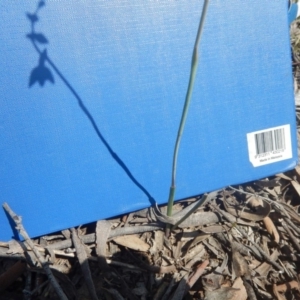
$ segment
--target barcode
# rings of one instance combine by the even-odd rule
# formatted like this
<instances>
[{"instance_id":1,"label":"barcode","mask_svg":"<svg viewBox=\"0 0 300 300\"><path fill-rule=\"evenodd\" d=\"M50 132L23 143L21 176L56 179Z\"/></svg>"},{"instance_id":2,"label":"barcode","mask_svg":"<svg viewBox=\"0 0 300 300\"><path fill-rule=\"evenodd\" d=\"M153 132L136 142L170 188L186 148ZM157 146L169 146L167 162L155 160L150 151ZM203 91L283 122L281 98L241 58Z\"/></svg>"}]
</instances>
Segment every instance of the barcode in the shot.
<instances>
[{"instance_id":1,"label":"barcode","mask_svg":"<svg viewBox=\"0 0 300 300\"><path fill-rule=\"evenodd\" d=\"M248 153L250 161L254 167L259 167L264 165L273 163L292 158L292 151L291 132L290 125L284 125L248 133L247 134Z\"/></svg>"},{"instance_id":2,"label":"barcode","mask_svg":"<svg viewBox=\"0 0 300 300\"><path fill-rule=\"evenodd\" d=\"M254 136L255 140L255 143L256 155L266 153L272 151L279 150L283 150L286 148L285 145L285 133L284 128L279 128L279 129L267 131L255 134Z\"/></svg>"}]
</instances>

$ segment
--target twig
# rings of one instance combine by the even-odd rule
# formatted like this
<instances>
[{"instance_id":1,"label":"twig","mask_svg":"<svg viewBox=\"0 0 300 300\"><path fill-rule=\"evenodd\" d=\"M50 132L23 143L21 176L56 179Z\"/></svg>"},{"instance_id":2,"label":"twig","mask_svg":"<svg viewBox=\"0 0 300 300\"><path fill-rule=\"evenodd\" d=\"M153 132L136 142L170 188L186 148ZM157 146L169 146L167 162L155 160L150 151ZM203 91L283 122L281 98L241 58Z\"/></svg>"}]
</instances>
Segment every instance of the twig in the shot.
<instances>
[{"instance_id":1,"label":"twig","mask_svg":"<svg viewBox=\"0 0 300 300\"><path fill-rule=\"evenodd\" d=\"M80 264L89 293L90 293L91 299L96 300L98 300L94 284L93 283L92 277L89 266L87 254L86 254L83 243L82 242L78 236L76 231L74 227L71 230L72 236L72 240L74 244L76 251L78 260Z\"/></svg>"},{"instance_id":2,"label":"twig","mask_svg":"<svg viewBox=\"0 0 300 300\"><path fill-rule=\"evenodd\" d=\"M276 209L278 210L288 218L290 218L288 213L286 212L285 208L281 204L270 199L266 197L252 193L243 191L244 190L237 189L231 186L227 186L231 189L242 194L248 195L255 196L257 197L265 200L270 204Z\"/></svg>"},{"instance_id":3,"label":"twig","mask_svg":"<svg viewBox=\"0 0 300 300\"><path fill-rule=\"evenodd\" d=\"M262 250L260 246L258 246L255 242L250 240L246 234L237 228L235 228L243 237L245 239L249 241L259 252L265 260L266 261L271 264L278 270L281 272L283 272L283 270L280 265L270 259L269 255ZM226 220L230 222L230 220L231 219L227 218L226 213L225 215L221 209L220 209L215 205L211 205L214 209L218 211Z\"/></svg>"},{"instance_id":4,"label":"twig","mask_svg":"<svg viewBox=\"0 0 300 300\"><path fill-rule=\"evenodd\" d=\"M290 219L286 218L284 218L285 222L290 226L291 226L296 233L300 235L300 231L299 227L296 226Z\"/></svg>"},{"instance_id":5,"label":"twig","mask_svg":"<svg viewBox=\"0 0 300 300\"><path fill-rule=\"evenodd\" d=\"M139 272L144 272L145 270L139 267L135 266L131 264L121 262L113 260L107 259L106 258L106 263L110 265L113 265L118 266L123 268L127 268L134 271ZM98 262L98 258L93 256L89 257L88 256L88 260L96 262Z\"/></svg>"},{"instance_id":6,"label":"twig","mask_svg":"<svg viewBox=\"0 0 300 300\"><path fill-rule=\"evenodd\" d=\"M186 293L190 290L199 278L204 272L206 267L208 266L209 262L209 260L205 260L203 263L197 266L197 269L192 276L188 279L187 284Z\"/></svg>"},{"instance_id":7,"label":"twig","mask_svg":"<svg viewBox=\"0 0 300 300\"><path fill-rule=\"evenodd\" d=\"M213 193L203 195L202 198L195 202L189 210L185 213L183 215L180 220L175 223L175 225L170 229L173 230L175 229L182 223L192 214L201 206L205 204L204 203L209 201L214 197L215 197L217 193L215 192L211 192ZM183 212L184 210L180 211Z\"/></svg>"},{"instance_id":8,"label":"twig","mask_svg":"<svg viewBox=\"0 0 300 300\"><path fill-rule=\"evenodd\" d=\"M112 226L110 222L105 220L102 220L97 222L96 229L96 243L95 247L96 253L98 257L99 266L102 271L107 271L110 269L109 268L106 261L106 250L107 240L109 236L109 234L111 230L111 226Z\"/></svg>"},{"instance_id":9,"label":"twig","mask_svg":"<svg viewBox=\"0 0 300 300\"><path fill-rule=\"evenodd\" d=\"M257 300L257 298L254 291L252 286L250 282L247 279L246 281L243 277L243 283L247 293L248 297L249 300Z\"/></svg>"},{"instance_id":10,"label":"twig","mask_svg":"<svg viewBox=\"0 0 300 300\"><path fill-rule=\"evenodd\" d=\"M162 298L160 299L163 300L168 300L170 299L170 295L173 288L177 282L177 275L179 275L179 273L175 273L171 280L171 281Z\"/></svg>"},{"instance_id":11,"label":"twig","mask_svg":"<svg viewBox=\"0 0 300 300\"><path fill-rule=\"evenodd\" d=\"M153 224L151 225L140 226L124 227L115 229L110 232L109 238L111 238L123 235L130 234L135 234L140 233L157 230L161 229L165 226L162 224ZM65 249L71 247L72 247L72 243L71 239L66 239L66 240L54 243L47 246L50 249ZM81 237L82 241L86 244L95 242L95 233L91 233L91 234L84 235Z\"/></svg>"},{"instance_id":12,"label":"twig","mask_svg":"<svg viewBox=\"0 0 300 300\"><path fill-rule=\"evenodd\" d=\"M27 292L29 296L32 296L42 288L45 286L49 283L49 280L46 281L39 285L33 290L30 292L29 293L26 289L26 294Z\"/></svg>"},{"instance_id":13,"label":"twig","mask_svg":"<svg viewBox=\"0 0 300 300\"><path fill-rule=\"evenodd\" d=\"M25 288L23 290L24 298L23 296L24 300L31 300L31 298L32 292L30 291L32 282L32 273L28 271L27 271L25 283Z\"/></svg>"},{"instance_id":14,"label":"twig","mask_svg":"<svg viewBox=\"0 0 300 300\"><path fill-rule=\"evenodd\" d=\"M292 232L291 231L285 221L281 220L279 220L281 223L283 227L289 236L296 249L300 252L300 247L299 242Z\"/></svg>"},{"instance_id":15,"label":"twig","mask_svg":"<svg viewBox=\"0 0 300 300\"><path fill-rule=\"evenodd\" d=\"M185 294L186 287L188 279L188 273L186 273L183 278L182 278L177 286L176 290L173 294L172 298L170 299L175 300L182 300Z\"/></svg>"},{"instance_id":16,"label":"twig","mask_svg":"<svg viewBox=\"0 0 300 300\"><path fill-rule=\"evenodd\" d=\"M180 224L179 228L198 226L216 223L221 220L219 215L213 212L201 212L191 216L186 220ZM111 231L109 235L109 239L119 236L125 235L136 234L146 232L152 232L156 230L160 230L164 228L164 224L157 223L155 224L144 225L138 226L133 226L127 227L117 228ZM56 249L56 250L68 248L72 246L72 241L69 239L67 239L62 241L51 244L46 247L49 249ZM95 233L90 233L92 234L83 235L81 238L83 242L87 244L95 242Z\"/></svg>"},{"instance_id":17,"label":"twig","mask_svg":"<svg viewBox=\"0 0 300 300\"><path fill-rule=\"evenodd\" d=\"M34 244L25 230L22 224L22 222L21 217L15 214L6 202L5 204L4 202L3 207L5 210L10 216L16 225L16 228L20 234L25 240L32 250L43 268L53 287L59 298L63 300L68 300L66 296L62 290L60 286L56 280L48 264L34 245Z\"/></svg>"},{"instance_id":18,"label":"twig","mask_svg":"<svg viewBox=\"0 0 300 300\"><path fill-rule=\"evenodd\" d=\"M167 281L163 281L158 288L153 298L153 300L160 300L162 297L164 293L167 289L169 285L169 282Z\"/></svg>"}]
</instances>

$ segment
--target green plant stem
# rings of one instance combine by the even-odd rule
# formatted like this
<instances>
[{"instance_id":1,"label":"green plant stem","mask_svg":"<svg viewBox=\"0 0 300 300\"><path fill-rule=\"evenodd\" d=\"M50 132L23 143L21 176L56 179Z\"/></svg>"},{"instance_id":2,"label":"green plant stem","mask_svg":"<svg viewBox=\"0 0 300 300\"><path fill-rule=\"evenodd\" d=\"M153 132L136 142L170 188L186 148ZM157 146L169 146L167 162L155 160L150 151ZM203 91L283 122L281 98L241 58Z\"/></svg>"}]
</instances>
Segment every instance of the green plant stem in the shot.
<instances>
[{"instance_id":1,"label":"green plant stem","mask_svg":"<svg viewBox=\"0 0 300 300\"><path fill-rule=\"evenodd\" d=\"M190 75L188 87L187 91L184 105L181 119L177 135L174 151L173 157L172 174L171 185L169 195L167 210L167 215L170 216L172 215L172 210L173 206L176 187L176 174L177 162L179 147L186 120L192 94L198 66L198 49L201 36L203 29L204 22L207 11L209 0L204 0L204 3L201 16L199 25L192 56ZM171 226L167 225L166 230L166 235L168 230L169 232Z\"/></svg>"}]
</instances>

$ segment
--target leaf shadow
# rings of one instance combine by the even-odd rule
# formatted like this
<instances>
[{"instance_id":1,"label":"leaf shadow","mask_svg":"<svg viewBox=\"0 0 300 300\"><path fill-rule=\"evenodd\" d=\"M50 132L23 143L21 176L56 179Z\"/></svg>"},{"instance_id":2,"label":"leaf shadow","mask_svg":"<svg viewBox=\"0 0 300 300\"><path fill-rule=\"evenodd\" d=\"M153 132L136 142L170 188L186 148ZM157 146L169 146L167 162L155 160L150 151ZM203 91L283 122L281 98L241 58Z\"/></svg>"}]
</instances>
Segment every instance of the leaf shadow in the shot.
<instances>
[{"instance_id":1,"label":"leaf shadow","mask_svg":"<svg viewBox=\"0 0 300 300\"><path fill-rule=\"evenodd\" d=\"M114 161L119 165L130 179L147 197L152 206L156 203L149 191L138 181L124 162L112 148L101 132L93 116L86 106L74 87L71 84L56 65L50 58L47 53L47 49L45 48L41 51L41 47L47 45L49 41L45 35L41 32L37 33L34 28L39 21L38 13L45 5L45 0L39 0L36 9L34 13L26 13L26 18L30 21L31 27L31 32L25 36L30 40L33 47L39 56L38 65L31 70L29 80L29 88L33 86L36 82L43 88L47 80L54 85L55 81L52 72L58 76L69 90L71 94L75 97L80 108L89 121L97 136L109 153Z\"/></svg>"}]
</instances>

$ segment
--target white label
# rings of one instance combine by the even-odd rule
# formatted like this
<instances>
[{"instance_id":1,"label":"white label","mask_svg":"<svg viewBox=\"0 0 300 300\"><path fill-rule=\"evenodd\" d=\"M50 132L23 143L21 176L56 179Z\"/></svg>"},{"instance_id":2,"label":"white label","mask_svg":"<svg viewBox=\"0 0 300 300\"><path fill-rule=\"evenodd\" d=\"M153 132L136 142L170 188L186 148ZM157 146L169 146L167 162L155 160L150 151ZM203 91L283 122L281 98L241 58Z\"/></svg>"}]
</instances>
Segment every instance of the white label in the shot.
<instances>
[{"instance_id":1,"label":"white label","mask_svg":"<svg viewBox=\"0 0 300 300\"><path fill-rule=\"evenodd\" d=\"M264 165L292 158L291 135L290 129L290 125L284 125L254 132L248 133L247 136L249 159L254 167L258 167Z\"/></svg>"}]
</instances>

